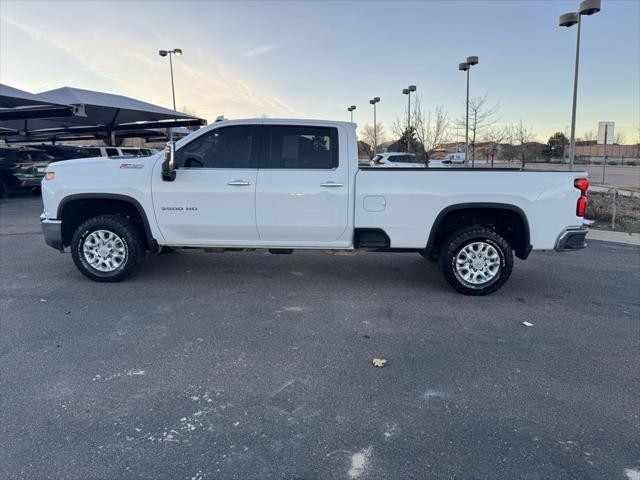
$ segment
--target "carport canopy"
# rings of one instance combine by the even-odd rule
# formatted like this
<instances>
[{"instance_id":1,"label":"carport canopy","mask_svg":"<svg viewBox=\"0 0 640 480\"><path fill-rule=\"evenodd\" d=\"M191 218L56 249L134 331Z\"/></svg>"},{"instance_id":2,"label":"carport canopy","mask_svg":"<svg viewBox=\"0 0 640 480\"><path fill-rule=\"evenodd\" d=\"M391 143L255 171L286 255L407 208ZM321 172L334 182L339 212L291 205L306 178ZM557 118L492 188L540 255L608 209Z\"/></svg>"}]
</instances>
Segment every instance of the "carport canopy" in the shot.
<instances>
[{"instance_id":1,"label":"carport canopy","mask_svg":"<svg viewBox=\"0 0 640 480\"><path fill-rule=\"evenodd\" d=\"M36 118L59 117L65 117L72 116L78 113L78 108L70 105L57 103L26 91L20 90L7 85L0 84L0 122L11 120L20 120Z\"/></svg>"},{"instance_id":2,"label":"carport canopy","mask_svg":"<svg viewBox=\"0 0 640 480\"><path fill-rule=\"evenodd\" d=\"M116 132L157 128L169 128L206 125L206 120L125 96L101 92L68 87L43 92L34 96L41 101L74 107L78 113L74 116L0 121L0 134L12 141L34 141L53 140L59 138L72 139L75 135L84 137L91 135L115 138Z\"/></svg>"}]
</instances>

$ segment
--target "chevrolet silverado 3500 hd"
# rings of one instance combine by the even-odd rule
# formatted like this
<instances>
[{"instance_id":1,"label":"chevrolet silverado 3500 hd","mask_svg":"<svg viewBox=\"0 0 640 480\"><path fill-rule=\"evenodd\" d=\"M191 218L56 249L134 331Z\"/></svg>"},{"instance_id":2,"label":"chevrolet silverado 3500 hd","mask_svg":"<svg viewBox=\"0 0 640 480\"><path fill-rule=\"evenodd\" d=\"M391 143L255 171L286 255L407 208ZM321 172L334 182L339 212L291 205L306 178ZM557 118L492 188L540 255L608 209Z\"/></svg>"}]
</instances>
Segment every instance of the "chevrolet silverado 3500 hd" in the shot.
<instances>
[{"instance_id":1,"label":"chevrolet silverado 3500 hd","mask_svg":"<svg viewBox=\"0 0 640 480\"><path fill-rule=\"evenodd\" d=\"M361 250L384 252L415 252L438 262L448 283L457 291L471 295L486 295L499 289L511 275L514 255L525 260L532 249L565 251L584 248L586 229L583 225L588 184L585 172L459 168L391 169L358 167L356 124L330 121L260 119L217 122L170 144L164 153L138 158L88 158L57 162L48 167L42 183L44 210L41 221L46 243L62 252L69 246L74 263L83 274L94 281L111 282L123 280L142 264L146 251L157 252L164 246L232 250L267 249L273 253L291 253L294 249Z\"/></svg>"}]
</instances>

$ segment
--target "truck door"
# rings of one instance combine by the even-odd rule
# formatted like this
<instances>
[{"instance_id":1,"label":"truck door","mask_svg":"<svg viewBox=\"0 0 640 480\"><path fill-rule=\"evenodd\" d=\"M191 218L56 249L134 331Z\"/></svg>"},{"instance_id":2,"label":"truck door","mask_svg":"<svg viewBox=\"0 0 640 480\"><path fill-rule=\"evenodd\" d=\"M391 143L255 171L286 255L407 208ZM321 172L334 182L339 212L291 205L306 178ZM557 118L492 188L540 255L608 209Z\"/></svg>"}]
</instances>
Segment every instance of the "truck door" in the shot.
<instances>
[{"instance_id":1,"label":"truck door","mask_svg":"<svg viewBox=\"0 0 640 480\"><path fill-rule=\"evenodd\" d=\"M275 243L290 242L322 244L337 241L345 233L348 224L349 168L345 140L341 154L338 129L334 127L266 125L262 128L263 146L256 190L256 214L258 230L261 240Z\"/></svg>"},{"instance_id":2,"label":"truck door","mask_svg":"<svg viewBox=\"0 0 640 480\"><path fill-rule=\"evenodd\" d=\"M250 125L232 125L215 128L179 147L175 153L177 166L175 181L163 181L159 175L154 175L153 188L154 207L160 230L169 244L184 245L221 245L256 241L258 237L255 213L255 192L259 149L254 132L258 127Z\"/></svg>"}]
</instances>

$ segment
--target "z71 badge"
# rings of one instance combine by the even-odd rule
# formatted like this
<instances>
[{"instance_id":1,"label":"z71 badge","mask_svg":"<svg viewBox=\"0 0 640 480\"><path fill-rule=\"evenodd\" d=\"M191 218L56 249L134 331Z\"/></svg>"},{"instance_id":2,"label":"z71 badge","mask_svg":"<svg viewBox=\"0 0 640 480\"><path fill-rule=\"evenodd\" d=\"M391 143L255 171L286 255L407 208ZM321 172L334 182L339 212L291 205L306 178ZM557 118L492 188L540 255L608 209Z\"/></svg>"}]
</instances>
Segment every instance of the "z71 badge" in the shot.
<instances>
[{"instance_id":1,"label":"z71 badge","mask_svg":"<svg viewBox=\"0 0 640 480\"><path fill-rule=\"evenodd\" d=\"M122 163L119 168L122 169L142 169L144 166L144 164L136 164L126 163Z\"/></svg>"}]
</instances>

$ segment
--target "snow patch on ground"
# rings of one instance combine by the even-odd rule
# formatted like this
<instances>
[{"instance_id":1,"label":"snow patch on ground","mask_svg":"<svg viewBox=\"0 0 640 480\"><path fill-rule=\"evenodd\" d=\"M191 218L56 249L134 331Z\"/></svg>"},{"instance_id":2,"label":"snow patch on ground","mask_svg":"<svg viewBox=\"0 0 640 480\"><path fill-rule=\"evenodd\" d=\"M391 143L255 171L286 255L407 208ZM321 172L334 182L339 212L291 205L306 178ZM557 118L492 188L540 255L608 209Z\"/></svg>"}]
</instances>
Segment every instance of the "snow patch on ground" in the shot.
<instances>
[{"instance_id":1,"label":"snow patch on ground","mask_svg":"<svg viewBox=\"0 0 640 480\"><path fill-rule=\"evenodd\" d=\"M147 440L155 443L160 442L177 442L188 441L187 438L190 434L205 428L212 428L207 418L217 415L222 412L232 404L226 403L215 406L211 405L213 401L208 391L200 395L190 395L189 398L192 402L197 403L200 408L192 413L182 417L170 427L166 427L159 431L146 433L143 437ZM216 392L217 397L220 392Z\"/></svg>"},{"instance_id":2,"label":"snow patch on ground","mask_svg":"<svg viewBox=\"0 0 640 480\"><path fill-rule=\"evenodd\" d=\"M351 466L348 472L349 478L353 479L357 479L361 477L365 473L370 462L370 461L374 447L370 446L352 455L351 460Z\"/></svg>"},{"instance_id":3,"label":"snow patch on ground","mask_svg":"<svg viewBox=\"0 0 640 480\"><path fill-rule=\"evenodd\" d=\"M143 376L147 373L145 370L130 369L130 370L124 372L120 372L110 375L103 377L98 374L93 377L92 381L107 381L122 377Z\"/></svg>"},{"instance_id":4,"label":"snow patch on ground","mask_svg":"<svg viewBox=\"0 0 640 480\"><path fill-rule=\"evenodd\" d=\"M426 388L422 396L424 400L429 400L435 398L444 398L447 396L444 392L428 388Z\"/></svg>"},{"instance_id":5,"label":"snow patch on ground","mask_svg":"<svg viewBox=\"0 0 640 480\"><path fill-rule=\"evenodd\" d=\"M640 469L632 468L626 468L624 472L628 480L640 480Z\"/></svg>"},{"instance_id":6,"label":"snow patch on ground","mask_svg":"<svg viewBox=\"0 0 640 480\"><path fill-rule=\"evenodd\" d=\"M387 424L385 428L384 436L386 440L387 439L391 437L397 433L397 428L398 430L397 424Z\"/></svg>"}]
</instances>

